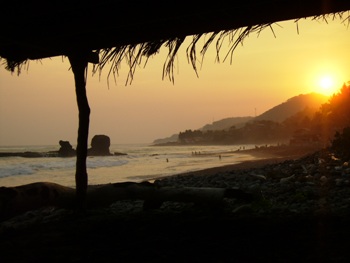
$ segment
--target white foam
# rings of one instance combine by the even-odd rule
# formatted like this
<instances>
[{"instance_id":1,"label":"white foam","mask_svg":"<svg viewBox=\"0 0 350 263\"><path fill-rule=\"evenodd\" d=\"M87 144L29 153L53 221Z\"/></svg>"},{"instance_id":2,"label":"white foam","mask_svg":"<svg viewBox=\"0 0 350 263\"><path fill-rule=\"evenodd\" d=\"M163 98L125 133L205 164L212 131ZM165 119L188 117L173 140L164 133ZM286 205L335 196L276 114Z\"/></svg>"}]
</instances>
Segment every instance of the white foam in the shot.
<instances>
[{"instance_id":1,"label":"white foam","mask_svg":"<svg viewBox=\"0 0 350 263\"><path fill-rule=\"evenodd\" d=\"M89 183L94 184L128 181L136 181L161 176L165 176L235 163L243 161L253 157L231 152L237 149L237 146L190 146L170 147L134 146L136 145L129 146L125 146L112 148L111 151L126 153L128 155L112 156L102 156L88 157L87 160ZM71 186L75 185L75 173L76 157L66 158L53 157L35 158L9 157L2 157L0 160L0 185L9 186L23 184L38 181L49 181L59 183L63 185ZM207 153L200 155L192 155L195 152ZM218 157L217 153L221 154L222 158ZM34 150L29 148L30 151Z\"/></svg>"},{"instance_id":2,"label":"white foam","mask_svg":"<svg viewBox=\"0 0 350 263\"><path fill-rule=\"evenodd\" d=\"M17 176L32 175L40 172L42 173L46 171L49 172L53 170L59 172L63 170L70 170L75 169L76 162L76 158L35 158L8 157L4 158L0 158L0 178L12 176ZM91 157L87 158L87 168L94 169L102 167L112 167L124 165L129 161L125 160L120 160L113 156L109 157Z\"/></svg>"}]
</instances>

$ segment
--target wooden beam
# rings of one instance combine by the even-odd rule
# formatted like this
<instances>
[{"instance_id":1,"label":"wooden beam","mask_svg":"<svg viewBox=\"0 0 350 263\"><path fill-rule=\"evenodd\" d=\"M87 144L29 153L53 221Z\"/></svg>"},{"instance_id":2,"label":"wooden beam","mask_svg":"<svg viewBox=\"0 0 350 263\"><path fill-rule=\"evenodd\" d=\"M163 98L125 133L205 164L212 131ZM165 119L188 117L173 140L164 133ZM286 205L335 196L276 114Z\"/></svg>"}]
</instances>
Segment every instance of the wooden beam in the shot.
<instances>
[{"instance_id":1,"label":"wooden beam","mask_svg":"<svg viewBox=\"0 0 350 263\"><path fill-rule=\"evenodd\" d=\"M257 197L251 193L247 193L237 188L232 188L228 189L224 188L192 187L160 187L151 183L141 183L127 182L90 186L87 190L86 205L88 209L108 206L117 201L126 200L144 200L144 209L150 209L159 208L164 201L194 203L209 206L219 206L225 198L238 199L247 202L251 202ZM69 209L75 209L75 203L76 197L74 188L66 187L58 184L45 182L40 182L14 187L0 187L0 220L4 220L27 211L38 209L44 207L57 207Z\"/></svg>"}]
</instances>

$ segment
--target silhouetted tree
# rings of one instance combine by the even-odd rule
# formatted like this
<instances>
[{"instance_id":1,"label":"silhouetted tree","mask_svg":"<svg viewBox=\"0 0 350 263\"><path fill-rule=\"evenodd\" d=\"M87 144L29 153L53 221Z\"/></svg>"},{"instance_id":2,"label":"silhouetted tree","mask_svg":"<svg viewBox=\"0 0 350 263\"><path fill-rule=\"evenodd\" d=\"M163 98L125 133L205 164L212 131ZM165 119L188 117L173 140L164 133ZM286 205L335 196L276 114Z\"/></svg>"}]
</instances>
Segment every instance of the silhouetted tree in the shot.
<instances>
[{"instance_id":1,"label":"silhouetted tree","mask_svg":"<svg viewBox=\"0 0 350 263\"><path fill-rule=\"evenodd\" d=\"M341 157L342 155L345 159L349 160L350 156L350 127L345 127L342 132L336 132L333 140L331 145L332 149L339 153L340 153Z\"/></svg>"},{"instance_id":2,"label":"silhouetted tree","mask_svg":"<svg viewBox=\"0 0 350 263\"><path fill-rule=\"evenodd\" d=\"M334 137L336 133L340 133L344 128L350 126L350 114L349 116L350 108L350 83L346 84L344 83L340 91L332 96L327 103L322 104L319 110L315 115L311 122L312 122L312 130L318 130L322 138L325 143L330 143Z\"/></svg>"}]
</instances>

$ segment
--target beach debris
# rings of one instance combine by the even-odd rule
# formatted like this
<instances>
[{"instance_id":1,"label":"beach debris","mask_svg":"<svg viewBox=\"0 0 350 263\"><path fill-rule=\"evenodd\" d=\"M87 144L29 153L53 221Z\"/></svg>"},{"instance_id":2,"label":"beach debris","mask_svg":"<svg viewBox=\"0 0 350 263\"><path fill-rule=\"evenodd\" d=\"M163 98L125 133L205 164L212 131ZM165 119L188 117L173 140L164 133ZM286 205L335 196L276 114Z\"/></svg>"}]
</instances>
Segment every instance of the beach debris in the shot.
<instances>
[{"instance_id":1,"label":"beach debris","mask_svg":"<svg viewBox=\"0 0 350 263\"><path fill-rule=\"evenodd\" d=\"M127 200L144 200L144 210L159 208L166 201L190 203L199 204L207 206L217 206L223 202L224 198L238 199L247 202L254 200L255 196L237 188L196 187L161 187L156 184L147 182L138 183L132 182L117 183L89 186L87 193L86 205L88 209L109 206L116 201ZM53 207L69 209L75 209L76 201L75 189L57 184L45 182L35 183L13 187L0 187L0 221L33 210L39 209L45 207Z\"/></svg>"},{"instance_id":2,"label":"beach debris","mask_svg":"<svg viewBox=\"0 0 350 263\"><path fill-rule=\"evenodd\" d=\"M307 174L308 172L307 167L306 169L305 165L301 165L302 169L303 169L303 173Z\"/></svg>"},{"instance_id":3,"label":"beach debris","mask_svg":"<svg viewBox=\"0 0 350 263\"><path fill-rule=\"evenodd\" d=\"M0 221L4 220L17 215L22 214L28 211L34 210L45 207L59 207L72 208L74 207L75 189L57 184L46 182L39 182L13 187L0 187Z\"/></svg>"},{"instance_id":4,"label":"beach debris","mask_svg":"<svg viewBox=\"0 0 350 263\"><path fill-rule=\"evenodd\" d=\"M323 175L323 176L320 177L320 181L323 183L325 183L329 180L328 179L327 177Z\"/></svg>"},{"instance_id":5,"label":"beach debris","mask_svg":"<svg viewBox=\"0 0 350 263\"><path fill-rule=\"evenodd\" d=\"M280 179L280 183L285 183L289 182L295 178L295 175L294 174L288 177L282 178Z\"/></svg>"},{"instance_id":6,"label":"beach debris","mask_svg":"<svg viewBox=\"0 0 350 263\"><path fill-rule=\"evenodd\" d=\"M261 174L256 174L254 171L249 174L249 175L258 179L262 180L266 180L266 176L265 176Z\"/></svg>"},{"instance_id":7,"label":"beach debris","mask_svg":"<svg viewBox=\"0 0 350 263\"><path fill-rule=\"evenodd\" d=\"M243 213L251 213L252 211L252 209L251 204L245 204L240 206L239 206L234 209L233 209L232 213L234 214Z\"/></svg>"}]
</instances>

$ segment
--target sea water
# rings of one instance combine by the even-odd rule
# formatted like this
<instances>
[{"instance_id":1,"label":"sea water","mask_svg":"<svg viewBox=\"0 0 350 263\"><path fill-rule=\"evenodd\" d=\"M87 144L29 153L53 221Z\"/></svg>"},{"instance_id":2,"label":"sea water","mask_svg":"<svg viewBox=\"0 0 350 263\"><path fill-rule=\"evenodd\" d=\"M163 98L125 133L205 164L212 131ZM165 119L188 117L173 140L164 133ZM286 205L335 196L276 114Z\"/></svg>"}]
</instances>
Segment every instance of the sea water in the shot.
<instances>
[{"instance_id":1,"label":"sea water","mask_svg":"<svg viewBox=\"0 0 350 263\"><path fill-rule=\"evenodd\" d=\"M157 178L167 176L209 168L238 163L255 158L251 156L241 153L236 150L243 149L250 149L255 145L214 146L155 146L144 144L113 144L110 148L111 153L118 152L126 155L100 156L92 156L87 158L88 181L90 185L120 182L139 182L153 180ZM0 186L13 186L37 182L48 181L71 187L75 187L75 171L76 157L70 157L66 158L54 157L24 158L23 157L0 157ZM59 146L30 146L0 147L0 152L23 152L27 151L36 152L58 151Z\"/></svg>"}]
</instances>

